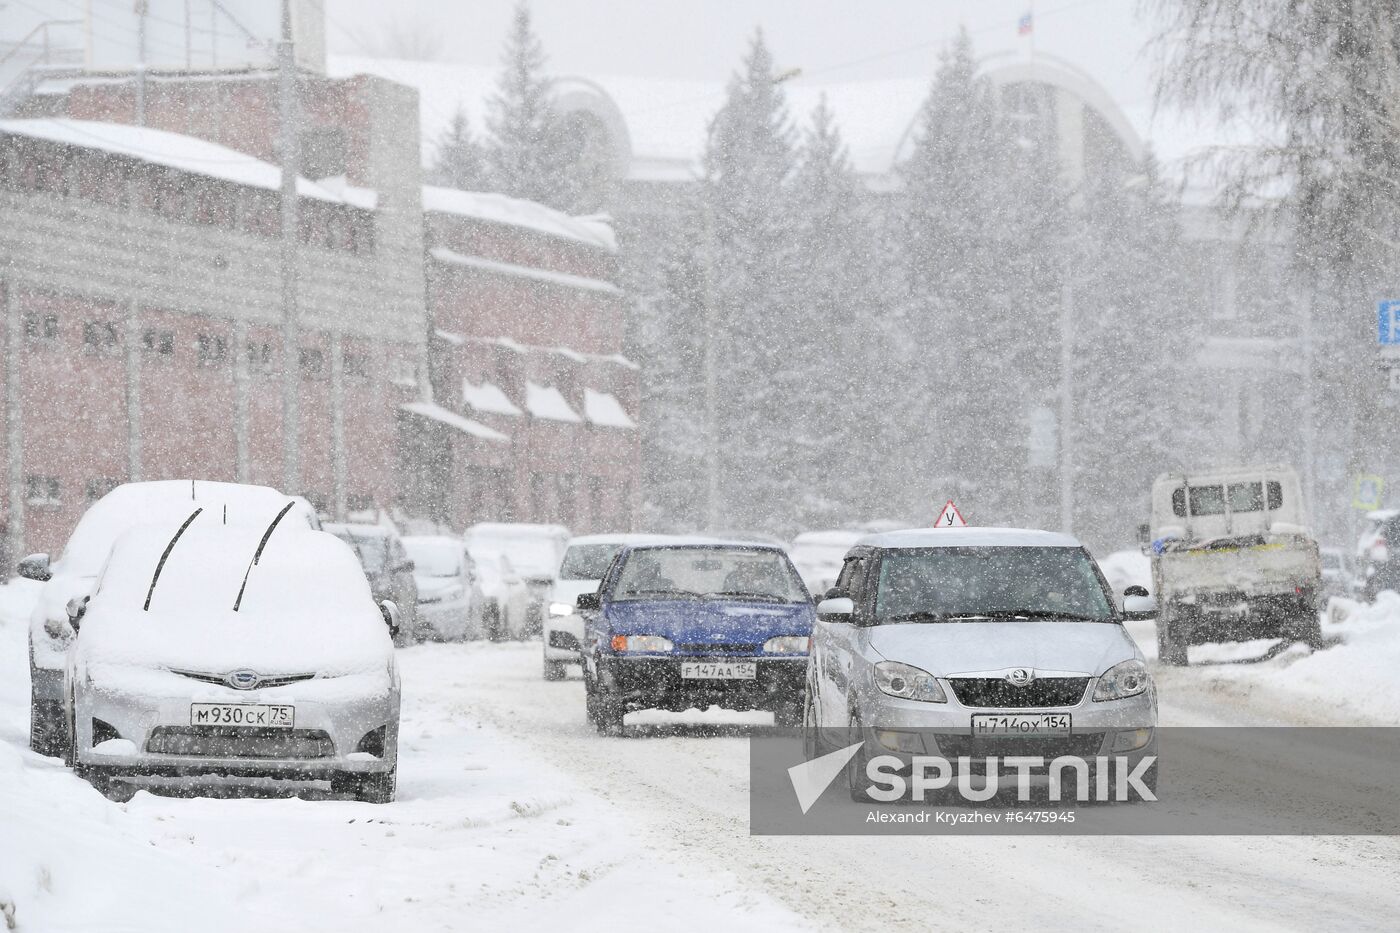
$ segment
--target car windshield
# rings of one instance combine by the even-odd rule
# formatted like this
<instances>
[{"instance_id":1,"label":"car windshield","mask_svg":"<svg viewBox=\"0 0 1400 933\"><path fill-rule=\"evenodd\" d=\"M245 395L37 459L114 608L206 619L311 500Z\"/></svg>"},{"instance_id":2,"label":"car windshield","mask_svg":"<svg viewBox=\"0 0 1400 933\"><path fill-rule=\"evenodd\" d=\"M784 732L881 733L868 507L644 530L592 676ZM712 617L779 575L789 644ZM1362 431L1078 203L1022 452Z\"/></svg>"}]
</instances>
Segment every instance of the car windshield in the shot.
<instances>
[{"instance_id":1,"label":"car windshield","mask_svg":"<svg viewBox=\"0 0 1400 933\"><path fill-rule=\"evenodd\" d=\"M568 580L598 580L603 577L612 561L625 545L618 543L571 545L567 551L560 569L560 578Z\"/></svg>"},{"instance_id":2,"label":"car windshield","mask_svg":"<svg viewBox=\"0 0 1400 933\"><path fill-rule=\"evenodd\" d=\"M457 577L462 573L463 545L453 541L416 540L405 537L404 542L406 551L414 563L416 572L422 576L433 577Z\"/></svg>"},{"instance_id":3,"label":"car windshield","mask_svg":"<svg viewBox=\"0 0 1400 933\"><path fill-rule=\"evenodd\" d=\"M1030 618L1106 621L1115 618L1110 600L1090 558L1078 548L1025 546L902 549L886 552L880 561L876 606L877 623L958 621L973 618L1013 619Z\"/></svg>"},{"instance_id":4,"label":"car windshield","mask_svg":"<svg viewBox=\"0 0 1400 933\"><path fill-rule=\"evenodd\" d=\"M629 554L613 588L612 599L668 599L705 598L786 602L807 601L807 592L784 554L771 549L695 547L637 549Z\"/></svg>"}]
</instances>

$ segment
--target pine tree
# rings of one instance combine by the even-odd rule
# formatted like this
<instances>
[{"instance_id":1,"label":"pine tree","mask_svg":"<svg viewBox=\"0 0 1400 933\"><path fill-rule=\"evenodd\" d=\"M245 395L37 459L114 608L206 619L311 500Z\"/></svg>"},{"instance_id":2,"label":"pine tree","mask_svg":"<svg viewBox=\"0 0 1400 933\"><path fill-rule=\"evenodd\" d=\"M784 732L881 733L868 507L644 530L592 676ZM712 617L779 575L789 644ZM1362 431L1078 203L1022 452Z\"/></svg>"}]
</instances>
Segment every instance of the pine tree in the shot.
<instances>
[{"instance_id":1,"label":"pine tree","mask_svg":"<svg viewBox=\"0 0 1400 933\"><path fill-rule=\"evenodd\" d=\"M567 200L559 163L559 121L550 98L550 80L545 71L546 58L540 41L534 32L528 5L522 0L515 8L511 31L507 37L497 89L488 102L487 128L490 136L486 149L486 160L493 188L506 194L563 208Z\"/></svg>"},{"instance_id":2,"label":"pine tree","mask_svg":"<svg viewBox=\"0 0 1400 933\"><path fill-rule=\"evenodd\" d=\"M448 126L440 135L436 144L434 164L428 175L429 183L461 190L478 190L486 186L486 174L483 149L472 134L466 111L459 105Z\"/></svg>"}]
</instances>

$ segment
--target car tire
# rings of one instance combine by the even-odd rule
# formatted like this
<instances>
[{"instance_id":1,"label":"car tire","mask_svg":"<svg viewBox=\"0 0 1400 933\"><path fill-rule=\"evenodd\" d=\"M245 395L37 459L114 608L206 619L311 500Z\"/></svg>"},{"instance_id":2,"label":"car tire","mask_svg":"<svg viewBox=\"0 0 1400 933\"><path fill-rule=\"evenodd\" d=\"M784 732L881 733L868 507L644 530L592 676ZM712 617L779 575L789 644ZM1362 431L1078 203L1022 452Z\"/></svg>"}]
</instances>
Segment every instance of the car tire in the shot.
<instances>
[{"instance_id":1,"label":"car tire","mask_svg":"<svg viewBox=\"0 0 1400 933\"><path fill-rule=\"evenodd\" d=\"M344 772L332 775L331 786L333 793L351 795L356 801L373 804L388 804L394 801L396 794L396 777L397 769L396 765L388 771L379 773L352 773Z\"/></svg>"},{"instance_id":2,"label":"car tire","mask_svg":"<svg viewBox=\"0 0 1400 933\"><path fill-rule=\"evenodd\" d=\"M802 728L805 723L805 703L800 698L783 702L775 706L772 711L775 727L787 729Z\"/></svg>"},{"instance_id":3,"label":"car tire","mask_svg":"<svg viewBox=\"0 0 1400 933\"><path fill-rule=\"evenodd\" d=\"M617 737L624 735L624 723L625 709L620 699L612 695L602 687L586 686L585 704L587 717L600 735Z\"/></svg>"},{"instance_id":4,"label":"car tire","mask_svg":"<svg viewBox=\"0 0 1400 933\"><path fill-rule=\"evenodd\" d=\"M104 768L80 767L75 769L78 776L89 783L92 787L109 800L116 803L127 803L134 797L138 789L134 784L117 779L114 773Z\"/></svg>"},{"instance_id":5,"label":"car tire","mask_svg":"<svg viewBox=\"0 0 1400 933\"><path fill-rule=\"evenodd\" d=\"M39 754L51 757L61 757L66 753L68 742L68 733L67 722L62 703L38 698L31 687L29 743L31 749ZM34 670L31 666L31 685L35 678Z\"/></svg>"},{"instance_id":6,"label":"car tire","mask_svg":"<svg viewBox=\"0 0 1400 933\"><path fill-rule=\"evenodd\" d=\"M1176 620L1177 612L1170 607L1165 607L1156 620L1156 631L1159 663L1168 666L1188 666L1189 662L1186 644L1180 636L1180 630Z\"/></svg>"},{"instance_id":7,"label":"car tire","mask_svg":"<svg viewBox=\"0 0 1400 933\"><path fill-rule=\"evenodd\" d=\"M1302 643L1313 649L1320 649L1323 645L1323 638L1320 619L1316 612L1306 612L1294 618L1289 625L1288 638Z\"/></svg>"},{"instance_id":8,"label":"car tire","mask_svg":"<svg viewBox=\"0 0 1400 933\"><path fill-rule=\"evenodd\" d=\"M544 659L542 665L542 673L544 681L561 681L565 679L566 675L566 663L548 659Z\"/></svg>"},{"instance_id":9,"label":"car tire","mask_svg":"<svg viewBox=\"0 0 1400 933\"><path fill-rule=\"evenodd\" d=\"M868 760L863 746L852 757L846 768L846 773L849 795L852 801L864 804L879 803L865 791L869 783L866 777L866 771Z\"/></svg>"}]
</instances>

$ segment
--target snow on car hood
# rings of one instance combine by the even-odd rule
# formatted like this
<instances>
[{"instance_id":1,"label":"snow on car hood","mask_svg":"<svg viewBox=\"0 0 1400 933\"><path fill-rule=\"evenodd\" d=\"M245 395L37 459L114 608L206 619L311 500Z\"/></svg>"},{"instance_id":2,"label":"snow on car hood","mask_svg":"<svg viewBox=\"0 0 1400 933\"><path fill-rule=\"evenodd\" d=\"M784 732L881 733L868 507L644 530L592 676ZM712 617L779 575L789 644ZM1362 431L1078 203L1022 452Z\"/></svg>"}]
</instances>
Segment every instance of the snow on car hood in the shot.
<instances>
[{"instance_id":1,"label":"snow on car hood","mask_svg":"<svg viewBox=\"0 0 1400 933\"><path fill-rule=\"evenodd\" d=\"M1081 672L1096 676L1118 662L1142 656L1122 625L1108 622L1075 622L1027 621L1023 622L949 622L878 625L868 629L869 645L885 659L907 663L939 676L1027 667L1042 671Z\"/></svg>"}]
</instances>

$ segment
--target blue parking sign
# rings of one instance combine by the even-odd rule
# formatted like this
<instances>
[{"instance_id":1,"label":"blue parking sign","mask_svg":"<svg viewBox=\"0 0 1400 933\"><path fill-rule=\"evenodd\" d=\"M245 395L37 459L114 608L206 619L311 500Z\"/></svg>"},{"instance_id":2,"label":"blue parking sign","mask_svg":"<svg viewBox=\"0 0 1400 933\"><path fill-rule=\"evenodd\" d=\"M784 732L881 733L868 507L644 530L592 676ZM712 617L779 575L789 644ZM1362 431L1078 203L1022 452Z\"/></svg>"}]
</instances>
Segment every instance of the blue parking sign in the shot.
<instances>
[{"instance_id":1,"label":"blue parking sign","mask_svg":"<svg viewBox=\"0 0 1400 933\"><path fill-rule=\"evenodd\" d=\"M1383 346L1400 345L1400 300L1380 300L1378 304L1378 344Z\"/></svg>"}]
</instances>

